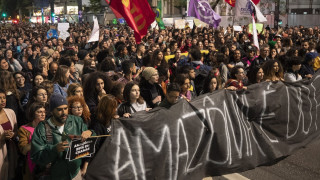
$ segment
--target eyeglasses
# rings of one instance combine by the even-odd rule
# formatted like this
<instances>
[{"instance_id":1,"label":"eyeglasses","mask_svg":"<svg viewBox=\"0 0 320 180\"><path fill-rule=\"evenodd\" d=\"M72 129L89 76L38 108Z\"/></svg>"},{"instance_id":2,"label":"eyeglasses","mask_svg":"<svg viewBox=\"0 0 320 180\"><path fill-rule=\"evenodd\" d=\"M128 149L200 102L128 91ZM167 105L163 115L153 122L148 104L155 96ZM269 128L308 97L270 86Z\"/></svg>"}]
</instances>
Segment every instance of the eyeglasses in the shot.
<instances>
[{"instance_id":1,"label":"eyeglasses","mask_svg":"<svg viewBox=\"0 0 320 180\"><path fill-rule=\"evenodd\" d=\"M81 106L75 106L71 108L74 109L82 110L84 108Z\"/></svg>"},{"instance_id":2,"label":"eyeglasses","mask_svg":"<svg viewBox=\"0 0 320 180\"><path fill-rule=\"evenodd\" d=\"M42 96L47 96L47 94L38 94L36 95L41 97Z\"/></svg>"}]
</instances>

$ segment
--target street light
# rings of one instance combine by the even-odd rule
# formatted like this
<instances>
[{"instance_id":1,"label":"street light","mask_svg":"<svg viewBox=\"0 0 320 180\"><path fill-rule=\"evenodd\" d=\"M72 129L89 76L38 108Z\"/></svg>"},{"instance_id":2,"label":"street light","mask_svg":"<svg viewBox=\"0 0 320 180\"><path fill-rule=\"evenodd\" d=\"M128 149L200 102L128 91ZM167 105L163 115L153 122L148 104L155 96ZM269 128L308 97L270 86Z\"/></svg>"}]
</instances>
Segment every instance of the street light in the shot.
<instances>
[{"instance_id":1,"label":"street light","mask_svg":"<svg viewBox=\"0 0 320 180\"><path fill-rule=\"evenodd\" d=\"M55 13L53 12L51 12L51 22L54 23L55 19Z\"/></svg>"}]
</instances>

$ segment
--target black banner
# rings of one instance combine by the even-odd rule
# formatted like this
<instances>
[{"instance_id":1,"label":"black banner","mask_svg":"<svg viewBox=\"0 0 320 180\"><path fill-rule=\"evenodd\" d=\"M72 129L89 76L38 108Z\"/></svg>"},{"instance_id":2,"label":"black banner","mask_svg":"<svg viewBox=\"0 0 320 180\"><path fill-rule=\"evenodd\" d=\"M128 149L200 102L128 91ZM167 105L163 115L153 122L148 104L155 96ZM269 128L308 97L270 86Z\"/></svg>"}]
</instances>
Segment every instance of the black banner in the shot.
<instances>
[{"instance_id":1,"label":"black banner","mask_svg":"<svg viewBox=\"0 0 320 180\"><path fill-rule=\"evenodd\" d=\"M221 90L214 93L201 96L190 103L182 101L173 106L169 109L157 108L149 112L142 112L136 113L129 119L113 120L112 136L107 139L88 167L86 179L128 179L132 180L167 179L193 180L211 176L244 171L291 154L295 150L304 146L314 139L318 137L320 133L318 125L320 120L319 108L320 96L320 75L319 73L311 80L294 83L272 82L265 82L249 86L247 91L235 91Z\"/></svg>"}]
</instances>

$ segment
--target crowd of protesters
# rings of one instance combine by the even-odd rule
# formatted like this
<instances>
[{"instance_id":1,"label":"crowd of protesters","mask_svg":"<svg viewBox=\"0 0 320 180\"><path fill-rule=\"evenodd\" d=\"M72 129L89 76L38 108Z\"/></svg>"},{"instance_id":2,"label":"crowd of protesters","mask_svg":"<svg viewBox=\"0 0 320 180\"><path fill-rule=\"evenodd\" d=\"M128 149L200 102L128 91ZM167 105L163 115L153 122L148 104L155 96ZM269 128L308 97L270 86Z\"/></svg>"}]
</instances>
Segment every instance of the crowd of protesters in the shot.
<instances>
[{"instance_id":1,"label":"crowd of protesters","mask_svg":"<svg viewBox=\"0 0 320 180\"><path fill-rule=\"evenodd\" d=\"M244 26L242 32L235 32L231 27L215 29L206 27L177 29L168 26L165 30L150 29L140 44L136 44L133 32L128 26L122 25L106 26L100 27L100 37L98 42L88 43L92 27L88 24L71 24L69 29L70 37L63 39L47 38L47 32L51 27L47 25L31 25L22 23L17 25L2 25L0 31L0 149L0 175L1 179L71 179L81 179L90 163L90 159L69 161L65 159L70 135L76 135L84 140L93 135L108 135L112 130L110 125L113 119L121 117L129 118L134 113L160 107L169 108L179 101L191 101L198 96L223 89L230 90L246 90L249 85L266 81L278 81L293 82L305 79L311 79L320 66L319 51L320 53L320 31L318 27L306 28L300 26L275 29L267 27L259 35L259 49L253 45L253 37L248 31L248 27ZM97 144L98 150L105 138L101 138Z\"/></svg>"}]
</instances>

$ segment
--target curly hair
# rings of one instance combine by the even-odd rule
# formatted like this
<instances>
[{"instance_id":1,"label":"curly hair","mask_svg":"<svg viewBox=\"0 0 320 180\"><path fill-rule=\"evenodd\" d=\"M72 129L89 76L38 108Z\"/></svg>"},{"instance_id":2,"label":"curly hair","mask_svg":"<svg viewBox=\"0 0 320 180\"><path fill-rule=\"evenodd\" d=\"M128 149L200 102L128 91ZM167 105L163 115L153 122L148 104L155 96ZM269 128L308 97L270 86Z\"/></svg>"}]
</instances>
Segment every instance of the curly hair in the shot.
<instances>
[{"instance_id":1,"label":"curly hair","mask_svg":"<svg viewBox=\"0 0 320 180\"><path fill-rule=\"evenodd\" d=\"M71 110L72 106L75 102L79 102L83 108L83 112L81 117L82 117L85 123L87 123L91 120L90 119L91 114L87 105L83 97L77 96L71 96L67 98L69 111L69 113L70 115L72 111Z\"/></svg>"},{"instance_id":2,"label":"curly hair","mask_svg":"<svg viewBox=\"0 0 320 180\"><path fill-rule=\"evenodd\" d=\"M284 75L283 74L283 70L282 66L280 62L276 60L268 60L270 61L266 61L263 65L264 77L265 80L272 80L273 77L276 77L280 79L283 79ZM279 71L277 72L274 71L274 64L277 63L278 63L279 69Z\"/></svg>"},{"instance_id":3,"label":"curly hair","mask_svg":"<svg viewBox=\"0 0 320 180\"><path fill-rule=\"evenodd\" d=\"M168 63L167 62L164 58L164 54L163 53L163 58L161 59L158 58L158 54L162 53L161 51L157 49L157 50L154 51L153 54L151 62L151 67L157 67L160 62L160 66L163 67L168 67Z\"/></svg>"},{"instance_id":4,"label":"curly hair","mask_svg":"<svg viewBox=\"0 0 320 180\"><path fill-rule=\"evenodd\" d=\"M97 99L99 93L96 89L96 84L98 79L102 79L104 82L104 89L107 94L110 93L113 86L113 82L111 80L105 73L101 72L92 72L94 73L90 73L88 77L86 78L84 83L83 86L84 95L85 99L89 98L93 98L92 97Z\"/></svg>"}]
</instances>

